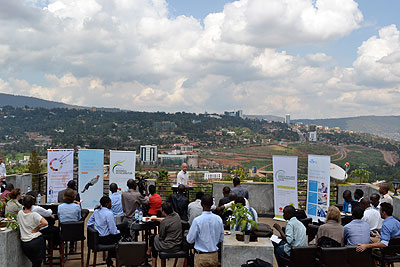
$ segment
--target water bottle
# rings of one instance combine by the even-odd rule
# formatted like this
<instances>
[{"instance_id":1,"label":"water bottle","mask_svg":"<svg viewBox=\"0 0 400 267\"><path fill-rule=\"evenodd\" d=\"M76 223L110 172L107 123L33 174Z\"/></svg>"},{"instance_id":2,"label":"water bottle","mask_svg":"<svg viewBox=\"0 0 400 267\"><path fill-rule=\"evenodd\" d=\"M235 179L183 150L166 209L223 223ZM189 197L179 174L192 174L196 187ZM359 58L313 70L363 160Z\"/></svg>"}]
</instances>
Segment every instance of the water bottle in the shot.
<instances>
[{"instance_id":1,"label":"water bottle","mask_svg":"<svg viewBox=\"0 0 400 267\"><path fill-rule=\"evenodd\" d=\"M141 208L138 215L139 222L142 222L143 217L143 213Z\"/></svg>"},{"instance_id":2,"label":"water bottle","mask_svg":"<svg viewBox=\"0 0 400 267\"><path fill-rule=\"evenodd\" d=\"M31 187L29 185L28 187L28 192L32 191L31 190Z\"/></svg>"},{"instance_id":3,"label":"water bottle","mask_svg":"<svg viewBox=\"0 0 400 267\"><path fill-rule=\"evenodd\" d=\"M352 206L349 202L348 209L348 213L352 213Z\"/></svg>"},{"instance_id":4,"label":"water bottle","mask_svg":"<svg viewBox=\"0 0 400 267\"><path fill-rule=\"evenodd\" d=\"M41 196L40 191L37 196L37 203L39 203L40 205L41 201Z\"/></svg>"},{"instance_id":5,"label":"water bottle","mask_svg":"<svg viewBox=\"0 0 400 267\"><path fill-rule=\"evenodd\" d=\"M138 208L136 208L134 216L135 216L135 220L137 221L139 217L139 213Z\"/></svg>"}]
</instances>

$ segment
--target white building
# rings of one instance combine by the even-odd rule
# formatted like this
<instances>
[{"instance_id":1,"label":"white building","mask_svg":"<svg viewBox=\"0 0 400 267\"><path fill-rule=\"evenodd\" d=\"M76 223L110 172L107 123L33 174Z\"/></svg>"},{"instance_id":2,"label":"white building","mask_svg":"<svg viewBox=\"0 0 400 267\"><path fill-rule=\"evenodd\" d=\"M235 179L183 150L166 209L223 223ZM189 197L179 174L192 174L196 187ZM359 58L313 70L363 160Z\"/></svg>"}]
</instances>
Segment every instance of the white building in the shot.
<instances>
[{"instance_id":1,"label":"white building","mask_svg":"<svg viewBox=\"0 0 400 267\"><path fill-rule=\"evenodd\" d=\"M147 145L145 145L140 147L140 159L143 163L152 164L157 162L157 146Z\"/></svg>"},{"instance_id":2,"label":"white building","mask_svg":"<svg viewBox=\"0 0 400 267\"><path fill-rule=\"evenodd\" d=\"M204 180L211 180L218 179L222 179L222 173L204 173Z\"/></svg>"},{"instance_id":3,"label":"white building","mask_svg":"<svg viewBox=\"0 0 400 267\"><path fill-rule=\"evenodd\" d=\"M290 114L286 114L285 117L285 122L286 124L290 124Z\"/></svg>"},{"instance_id":4,"label":"white building","mask_svg":"<svg viewBox=\"0 0 400 267\"><path fill-rule=\"evenodd\" d=\"M316 142L317 140L317 132L315 131L311 132L309 132L309 141L312 142Z\"/></svg>"},{"instance_id":5,"label":"white building","mask_svg":"<svg viewBox=\"0 0 400 267\"><path fill-rule=\"evenodd\" d=\"M181 152L193 152L193 146L187 145L182 145L180 148Z\"/></svg>"}]
</instances>

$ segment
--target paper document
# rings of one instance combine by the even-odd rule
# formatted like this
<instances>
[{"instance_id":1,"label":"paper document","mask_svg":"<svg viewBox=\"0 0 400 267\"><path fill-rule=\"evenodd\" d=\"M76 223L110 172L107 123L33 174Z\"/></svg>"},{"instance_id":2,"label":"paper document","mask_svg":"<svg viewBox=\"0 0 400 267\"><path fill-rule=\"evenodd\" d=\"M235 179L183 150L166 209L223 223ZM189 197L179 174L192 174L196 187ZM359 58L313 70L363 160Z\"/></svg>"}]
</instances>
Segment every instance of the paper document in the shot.
<instances>
[{"instance_id":1,"label":"paper document","mask_svg":"<svg viewBox=\"0 0 400 267\"><path fill-rule=\"evenodd\" d=\"M272 242L279 244L280 243L282 239L277 236L278 235L273 234L270 239L271 239Z\"/></svg>"}]
</instances>

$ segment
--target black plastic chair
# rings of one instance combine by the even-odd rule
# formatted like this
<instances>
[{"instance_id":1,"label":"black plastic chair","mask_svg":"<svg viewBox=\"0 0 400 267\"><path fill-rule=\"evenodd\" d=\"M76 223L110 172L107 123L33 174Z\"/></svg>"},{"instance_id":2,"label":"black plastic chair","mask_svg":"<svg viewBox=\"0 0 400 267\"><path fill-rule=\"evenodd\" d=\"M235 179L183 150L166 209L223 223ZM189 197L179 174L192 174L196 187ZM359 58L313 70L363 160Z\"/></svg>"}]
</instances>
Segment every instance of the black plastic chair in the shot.
<instances>
[{"instance_id":1,"label":"black plastic chair","mask_svg":"<svg viewBox=\"0 0 400 267\"><path fill-rule=\"evenodd\" d=\"M102 252L109 251L107 252L114 251L115 251L115 244L109 245L104 245L99 243L99 234L97 230L96 230L92 227L88 226L87 229L87 244L88 248L87 261L86 266L96 266L97 254L97 252ZM94 255L93 261L93 265L90 265L90 259L91 251L93 251ZM117 266L118 264L118 258L117 260ZM104 263L99 263L102 264L106 264Z\"/></svg>"},{"instance_id":2,"label":"black plastic chair","mask_svg":"<svg viewBox=\"0 0 400 267\"><path fill-rule=\"evenodd\" d=\"M347 262L347 258L346 254L347 248L345 247L333 247L329 248L319 248L317 253L320 255L316 257L317 262L318 262L320 267L350 267ZM355 266L359 266L361 265L357 265Z\"/></svg>"},{"instance_id":3,"label":"black plastic chair","mask_svg":"<svg viewBox=\"0 0 400 267\"><path fill-rule=\"evenodd\" d=\"M308 238L308 242L310 242L314 239L318 232L319 226L320 225L308 224L307 231Z\"/></svg>"},{"instance_id":4,"label":"black plastic chair","mask_svg":"<svg viewBox=\"0 0 400 267\"><path fill-rule=\"evenodd\" d=\"M334 240L331 238L325 236L321 236L317 241L317 245L320 247L327 248L341 247L341 244L335 240Z\"/></svg>"},{"instance_id":5,"label":"black plastic chair","mask_svg":"<svg viewBox=\"0 0 400 267\"><path fill-rule=\"evenodd\" d=\"M66 260L81 260L81 267L85 266L84 265L84 242L85 238L84 231L84 223L83 221L80 221L76 222L68 222L60 223L60 258L61 256L60 263L61 267L64 266ZM80 258L70 258L66 259L65 254L66 250L64 246L65 242L76 242L80 240L81 244Z\"/></svg>"},{"instance_id":6,"label":"black plastic chair","mask_svg":"<svg viewBox=\"0 0 400 267\"><path fill-rule=\"evenodd\" d=\"M372 257L371 249L364 250L363 252L357 252L356 250L357 246L346 246L346 252L347 262L349 266L356 266L371 267L375 266L375 263Z\"/></svg>"},{"instance_id":7,"label":"black plastic chair","mask_svg":"<svg viewBox=\"0 0 400 267\"><path fill-rule=\"evenodd\" d=\"M317 251L317 246L313 245L309 246L292 247L291 252L290 258L282 258L283 261L287 266L292 267L317 267L316 255Z\"/></svg>"},{"instance_id":8,"label":"black plastic chair","mask_svg":"<svg viewBox=\"0 0 400 267\"><path fill-rule=\"evenodd\" d=\"M142 266L147 265L147 253L146 255L147 246L146 242L119 242L117 246L117 267L124 266Z\"/></svg>"},{"instance_id":9,"label":"black plastic chair","mask_svg":"<svg viewBox=\"0 0 400 267\"><path fill-rule=\"evenodd\" d=\"M386 266L386 264L391 264L395 262L400 262L400 237L395 237L390 239L389 244L388 246L377 251L375 249L372 253L373 258L374 258L379 262L380 266Z\"/></svg>"}]
</instances>

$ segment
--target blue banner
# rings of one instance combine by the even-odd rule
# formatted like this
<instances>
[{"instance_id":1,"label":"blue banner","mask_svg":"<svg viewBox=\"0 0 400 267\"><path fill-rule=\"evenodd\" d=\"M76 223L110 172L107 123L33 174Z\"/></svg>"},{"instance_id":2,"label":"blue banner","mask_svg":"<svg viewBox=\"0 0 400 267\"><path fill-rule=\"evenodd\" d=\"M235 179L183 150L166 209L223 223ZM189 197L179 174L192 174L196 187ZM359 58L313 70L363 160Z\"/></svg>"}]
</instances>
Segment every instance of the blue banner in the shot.
<instances>
[{"instance_id":1,"label":"blue banner","mask_svg":"<svg viewBox=\"0 0 400 267\"><path fill-rule=\"evenodd\" d=\"M79 150L79 175L78 179L79 189L80 196L83 201L81 205L83 209L84 208L89 209L94 209L97 204L98 206L100 198L103 196L103 189L104 167L104 150Z\"/></svg>"}]
</instances>

